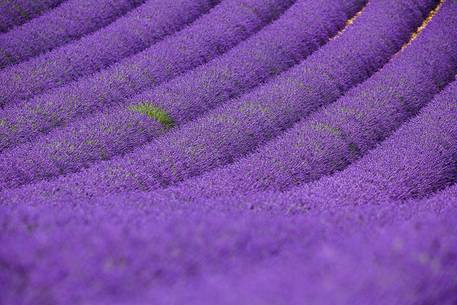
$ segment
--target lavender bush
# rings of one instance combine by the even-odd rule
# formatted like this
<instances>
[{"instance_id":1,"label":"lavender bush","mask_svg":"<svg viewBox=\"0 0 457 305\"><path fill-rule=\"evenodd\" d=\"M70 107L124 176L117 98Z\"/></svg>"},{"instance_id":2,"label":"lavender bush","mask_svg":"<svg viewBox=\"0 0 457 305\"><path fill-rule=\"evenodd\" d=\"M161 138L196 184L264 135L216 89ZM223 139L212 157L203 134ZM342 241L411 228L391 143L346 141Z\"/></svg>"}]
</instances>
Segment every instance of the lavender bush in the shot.
<instances>
[{"instance_id":1,"label":"lavender bush","mask_svg":"<svg viewBox=\"0 0 457 305\"><path fill-rule=\"evenodd\" d=\"M9 30L15 26L21 25L35 17L57 6L65 0L44 0L40 1L18 0L5 0L0 7L0 32L4 32Z\"/></svg>"}]
</instances>

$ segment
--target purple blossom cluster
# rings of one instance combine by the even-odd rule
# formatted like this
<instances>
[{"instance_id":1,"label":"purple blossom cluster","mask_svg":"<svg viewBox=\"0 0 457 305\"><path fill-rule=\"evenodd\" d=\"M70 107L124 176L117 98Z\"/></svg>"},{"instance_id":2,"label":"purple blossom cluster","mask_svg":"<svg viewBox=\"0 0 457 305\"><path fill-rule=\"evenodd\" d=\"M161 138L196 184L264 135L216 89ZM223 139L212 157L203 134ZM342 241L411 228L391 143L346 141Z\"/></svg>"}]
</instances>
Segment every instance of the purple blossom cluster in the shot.
<instances>
[{"instance_id":1,"label":"purple blossom cluster","mask_svg":"<svg viewBox=\"0 0 457 305\"><path fill-rule=\"evenodd\" d=\"M207 305L304 305L410 305L427 304L456 305L457 299L457 2L453 0L104 0L28 1L6 0L0 6L0 305Z\"/></svg>"}]
</instances>

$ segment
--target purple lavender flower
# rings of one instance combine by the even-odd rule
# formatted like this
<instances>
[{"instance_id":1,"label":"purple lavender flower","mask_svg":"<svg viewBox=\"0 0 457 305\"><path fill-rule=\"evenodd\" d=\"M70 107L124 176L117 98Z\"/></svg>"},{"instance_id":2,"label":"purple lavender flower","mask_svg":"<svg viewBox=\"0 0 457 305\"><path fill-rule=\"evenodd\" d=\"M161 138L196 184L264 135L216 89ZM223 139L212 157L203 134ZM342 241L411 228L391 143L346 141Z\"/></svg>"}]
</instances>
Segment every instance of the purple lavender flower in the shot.
<instances>
[{"instance_id":1,"label":"purple lavender flower","mask_svg":"<svg viewBox=\"0 0 457 305\"><path fill-rule=\"evenodd\" d=\"M0 285L0 305L98 305L201 304L300 305L380 305L457 304L457 48L457 2L453 0L193 0L104 0L82 7L86 0L5 1L0 6L0 33L0 46L15 54L14 59L0 53ZM46 59L55 64L33 81L33 69L46 67Z\"/></svg>"}]
</instances>

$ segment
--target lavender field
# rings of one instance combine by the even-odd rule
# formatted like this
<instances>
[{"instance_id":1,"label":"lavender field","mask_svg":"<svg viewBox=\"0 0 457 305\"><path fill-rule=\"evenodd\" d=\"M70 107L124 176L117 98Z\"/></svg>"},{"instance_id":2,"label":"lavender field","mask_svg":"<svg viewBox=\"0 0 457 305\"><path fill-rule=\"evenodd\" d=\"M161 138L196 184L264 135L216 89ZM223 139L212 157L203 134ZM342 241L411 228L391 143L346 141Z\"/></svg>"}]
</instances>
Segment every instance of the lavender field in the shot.
<instances>
[{"instance_id":1,"label":"lavender field","mask_svg":"<svg viewBox=\"0 0 457 305\"><path fill-rule=\"evenodd\" d=\"M5 0L0 3L0 305L457 305L457 0Z\"/></svg>"}]
</instances>

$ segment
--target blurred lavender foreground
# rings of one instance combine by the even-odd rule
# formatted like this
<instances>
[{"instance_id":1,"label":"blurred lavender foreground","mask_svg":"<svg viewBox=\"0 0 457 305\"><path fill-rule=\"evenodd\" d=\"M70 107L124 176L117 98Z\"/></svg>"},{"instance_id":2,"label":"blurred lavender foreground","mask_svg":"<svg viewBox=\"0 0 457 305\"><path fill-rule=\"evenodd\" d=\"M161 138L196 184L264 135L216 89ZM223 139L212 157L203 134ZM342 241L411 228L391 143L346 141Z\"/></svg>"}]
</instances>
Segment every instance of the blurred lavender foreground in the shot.
<instances>
[{"instance_id":1,"label":"blurred lavender foreground","mask_svg":"<svg viewBox=\"0 0 457 305\"><path fill-rule=\"evenodd\" d=\"M106 0L100 1L74 0L5 0L0 7L0 305L303 305L457 305L457 0Z\"/></svg>"}]
</instances>

